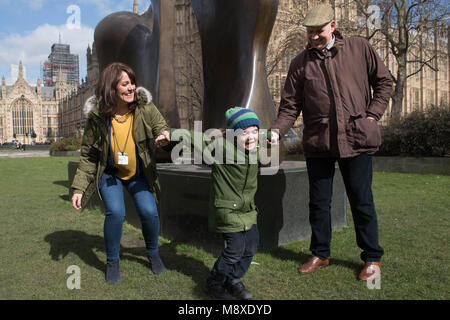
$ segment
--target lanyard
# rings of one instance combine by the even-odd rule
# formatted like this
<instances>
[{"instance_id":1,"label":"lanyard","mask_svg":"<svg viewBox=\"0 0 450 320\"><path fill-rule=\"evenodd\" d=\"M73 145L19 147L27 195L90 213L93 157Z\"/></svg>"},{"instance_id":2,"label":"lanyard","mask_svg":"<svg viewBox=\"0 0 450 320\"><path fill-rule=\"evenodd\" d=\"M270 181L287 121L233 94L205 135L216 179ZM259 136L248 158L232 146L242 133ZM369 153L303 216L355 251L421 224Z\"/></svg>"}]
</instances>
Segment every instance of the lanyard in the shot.
<instances>
[{"instance_id":1,"label":"lanyard","mask_svg":"<svg viewBox=\"0 0 450 320\"><path fill-rule=\"evenodd\" d=\"M114 127L112 124L113 134L114 140L117 147L120 153L123 154L126 149L126 147L129 135L130 135L131 128L133 124L133 118L132 116L130 123L129 128L125 142L124 146L123 151L120 149L115 132Z\"/></svg>"}]
</instances>

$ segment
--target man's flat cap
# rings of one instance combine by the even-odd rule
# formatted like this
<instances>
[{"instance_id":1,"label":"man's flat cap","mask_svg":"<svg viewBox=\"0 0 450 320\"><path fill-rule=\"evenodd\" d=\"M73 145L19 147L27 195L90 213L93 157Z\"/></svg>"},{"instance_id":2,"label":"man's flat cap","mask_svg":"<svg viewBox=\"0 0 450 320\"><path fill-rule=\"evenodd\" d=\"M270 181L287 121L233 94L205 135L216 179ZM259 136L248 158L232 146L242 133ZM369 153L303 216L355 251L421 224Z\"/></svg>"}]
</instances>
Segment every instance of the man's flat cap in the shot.
<instances>
[{"instance_id":1,"label":"man's flat cap","mask_svg":"<svg viewBox=\"0 0 450 320\"><path fill-rule=\"evenodd\" d=\"M334 19L334 12L330 5L325 4L321 4L311 9L307 12L307 13L305 18L303 22L303 25L307 27L317 27L325 25L330 22Z\"/></svg>"}]
</instances>

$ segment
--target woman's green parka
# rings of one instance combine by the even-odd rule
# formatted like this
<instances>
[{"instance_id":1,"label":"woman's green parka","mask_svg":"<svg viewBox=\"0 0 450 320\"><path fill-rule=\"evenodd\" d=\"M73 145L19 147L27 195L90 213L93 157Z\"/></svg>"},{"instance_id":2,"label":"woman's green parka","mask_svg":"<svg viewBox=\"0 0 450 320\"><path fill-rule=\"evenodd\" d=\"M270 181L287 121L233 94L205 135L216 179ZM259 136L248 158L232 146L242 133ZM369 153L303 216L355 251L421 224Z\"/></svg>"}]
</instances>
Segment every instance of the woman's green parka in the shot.
<instances>
[{"instance_id":1,"label":"woman's green parka","mask_svg":"<svg viewBox=\"0 0 450 320\"><path fill-rule=\"evenodd\" d=\"M72 185L74 193L83 193L81 205L83 209L87 203L95 192L101 197L98 187L98 183L107 165L107 161L109 149L109 137L106 119L100 115L97 98L94 96L87 100L84 106L84 111L87 116L82 142L80 160ZM144 175L158 204L160 189L156 170L155 147L154 139L161 134L164 130L168 130L167 124L163 117L153 103L151 94L143 86L136 89L138 104L133 112L134 119L133 130L133 135L136 146L136 153L142 165Z\"/></svg>"}]
</instances>

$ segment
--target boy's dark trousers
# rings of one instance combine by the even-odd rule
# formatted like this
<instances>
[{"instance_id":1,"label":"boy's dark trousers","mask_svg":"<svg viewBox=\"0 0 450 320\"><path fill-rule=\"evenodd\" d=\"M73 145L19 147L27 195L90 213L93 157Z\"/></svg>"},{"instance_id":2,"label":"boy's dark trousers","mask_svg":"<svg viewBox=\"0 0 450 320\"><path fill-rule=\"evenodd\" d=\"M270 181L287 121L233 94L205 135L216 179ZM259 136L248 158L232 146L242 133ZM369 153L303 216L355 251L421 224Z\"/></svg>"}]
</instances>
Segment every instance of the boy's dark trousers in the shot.
<instances>
[{"instance_id":1,"label":"boy's dark trousers","mask_svg":"<svg viewBox=\"0 0 450 320\"><path fill-rule=\"evenodd\" d=\"M209 280L223 282L228 279L240 279L245 275L249 268L253 257L257 250L259 242L259 233L256 223L247 231L228 233L224 233L223 236L226 246L217 260L211 272L208 277Z\"/></svg>"},{"instance_id":2,"label":"boy's dark trousers","mask_svg":"<svg viewBox=\"0 0 450 320\"><path fill-rule=\"evenodd\" d=\"M372 183L372 157L365 152L355 157L338 159L332 158L306 158L309 181L310 202L309 207L310 212L309 216L312 232L310 248L313 255L325 261L330 256L331 230L331 213L330 215L332 193L333 179L335 171L335 163L337 160L341 172L350 204L355 227L357 244L363 251L361 254L361 259L366 262L379 262L384 252L378 242L378 227L376 214L371 187Z\"/></svg>"}]
</instances>

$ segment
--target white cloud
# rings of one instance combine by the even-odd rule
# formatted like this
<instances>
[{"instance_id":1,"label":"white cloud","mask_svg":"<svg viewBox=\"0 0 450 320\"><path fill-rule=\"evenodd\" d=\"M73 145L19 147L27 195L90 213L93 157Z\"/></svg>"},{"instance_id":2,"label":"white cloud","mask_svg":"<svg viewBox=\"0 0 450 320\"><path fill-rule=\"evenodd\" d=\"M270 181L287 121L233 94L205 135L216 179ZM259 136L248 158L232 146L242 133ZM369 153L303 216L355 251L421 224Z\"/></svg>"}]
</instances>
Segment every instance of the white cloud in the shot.
<instances>
[{"instance_id":1,"label":"white cloud","mask_svg":"<svg viewBox=\"0 0 450 320\"><path fill-rule=\"evenodd\" d=\"M79 55L80 67L80 78L86 71L86 60L85 55L88 44L92 46L94 29L83 25L78 29L70 29L65 25L57 26L45 24L38 27L34 30L26 34L11 34L0 40L0 66L2 66L3 71L12 64L18 64L19 60L28 68L28 81L34 83L39 75L40 63L46 60L51 51L51 45L58 42L59 34L63 44L70 44L71 53Z\"/></svg>"}]
</instances>

